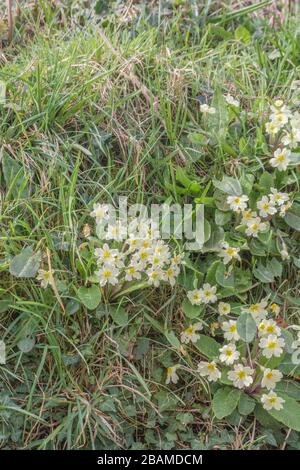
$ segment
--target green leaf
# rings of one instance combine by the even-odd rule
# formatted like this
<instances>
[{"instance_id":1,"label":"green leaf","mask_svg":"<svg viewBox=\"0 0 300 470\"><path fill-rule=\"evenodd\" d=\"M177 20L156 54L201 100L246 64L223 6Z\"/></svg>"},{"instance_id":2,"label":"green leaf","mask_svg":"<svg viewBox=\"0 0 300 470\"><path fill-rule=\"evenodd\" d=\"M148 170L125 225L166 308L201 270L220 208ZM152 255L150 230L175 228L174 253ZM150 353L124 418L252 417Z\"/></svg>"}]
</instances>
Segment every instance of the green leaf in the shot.
<instances>
[{"instance_id":1,"label":"green leaf","mask_svg":"<svg viewBox=\"0 0 300 470\"><path fill-rule=\"evenodd\" d=\"M261 191L263 194L267 194L270 193L270 188L273 187L274 187L274 180L273 175L268 172L263 172L259 180L259 184Z\"/></svg>"},{"instance_id":2,"label":"green leaf","mask_svg":"<svg viewBox=\"0 0 300 470\"><path fill-rule=\"evenodd\" d=\"M7 294L3 296L4 297L0 299L0 313L2 313L6 312L9 308L9 307L13 302L13 297L9 294Z\"/></svg>"},{"instance_id":3,"label":"green leaf","mask_svg":"<svg viewBox=\"0 0 300 470\"><path fill-rule=\"evenodd\" d=\"M22 165L20 165L17 161L12 158L5 152L3 152L2 162L3 174L6 185L7 191L12 193L13 196L17 196L20 190L21 195L25 196L29 194L27 186L26 174L24 169Z\"/></svg>"},{"instance_id":4,"label":"green leaf","mask_svg":"<svg viewBox=\"0 0 300 470\"><path fill-rule=\"evenodd\" d=\"M217 225L222 226L226 224L230 221L232 217L232 213L230 212L224 212L217 209L216 208L215 215L215 222Z\"/></svg>"},{"instance_id":5,"label":"green leaf","mask_svg":"<svg viewBox=\"0 0 300 470\"><path fill-rule=\"evenodd\" d=\"M229 177L224 175L222 181L217 180L213 178L213 185L218 189L227 194L232 196L236 195L238 196L242 194L242 189L240 184L238 180L232 177Z\"/></svg>"},{"instance_id":6,"label":"green leaf","mask_svg":"<svg viewBox=\"0 0 300 470\"><path fill-rule=\"evenodd\" d=\"M178 339L173 331L166 331L165 334L165 336L168 341L171 345L177 349L180 349L181 345L180 341Z\"/></svg>"},{"instance_id":7,"label":"green leaf","mask_svg":"<svg viewBox=\"0 0 300 470\"><path fill-rule=\"evenodd\" d=\"M276 419L275 419L263 408L261 404L257 403L256 408L255 406L254 414L259 423L265 428L276 429L280 428L281 426Z\"/></svg>"},{"instance_id":8,"label":"green leaf","mask_svg":"<svg viewBox=\"0 0 300 470\"><path fill-rule=\"evenodd\" d=\"M120 326L126 326L128 323L128 314L124 308L124 307L120 305L116 306L110 305L109 308L109 312L114 322Z\"/></svg>"},{"instance_id":9,"label":"green leaf","mask_svg":"<svg viewBox=\"0 0 300 470\"><path fill-rule=\"evenodd\" d=\"M282 394L281 397L286 401L283 405L283 409L278 411L274 409L267 412L278 421L282 423L286 426L296 431L300 432L300 406L298 402L293 398L292 398L287 395Z\"/></svg>"},{"instance_id":10,"label":"green leaf","mask_svg":"<svg viewBox=\"0 0 300 470\"><path fill-rule=\"evenodd\" d=\"M300 231L300 216L292 212L292 210L288 211L284 218L285 222L291 227L297 231Z\"/></svg>"},{"instance_id":11,"label":"green leaf","mask_svg":"<svg viewBox=\"0 0 300 470\"><path fill-rule=\"evenodd\" d=\"M265 266L261 261L258 262L256 267L254 267L253 272L255 277L260 281L264 283L267 283L274 282L276 276L277 277L281 277L282 273L282 265L276 258L272 258L270 261L269 260Z\"/></svg>"},{"instance_id":12,"label":"green leaf","mask_svg":"<svg viewBox=\"0 0 300 470\"><path fill-rule=\"evenodd\" d=\"M275 389L276 393L279 392L283 393L289 396L298 400L300 396L300 383L290 380L283 380L279 382L278 382Z\"/></svg>"},{"instance_id":13,"label":"green leaf","mask_svg":"<svg viewBox=\"0 0 300 470\"><path fill-rule=\"evenodd\" d=\"M297 354L297 350L296 349L293 355L289 354L285 354L279 366L279 370L285 374L288 375L299 375L300 373L300 365L299 363L295 363L295 359L298 362L300 359L300 354ZM294 355L295 354L299 357L295 357Z\"/></svg>"},{"instance_id":14,"label":"green leaf","mask_svg":"<svg viewBox=\"0 0 300 470\"><path fill-rule=\"evenodd\" d=\"M199 318L203 312L204 308L204 306L202 305L192 305L188 299L186 297L183 301L182 305L182 309L186 316L187 317L191 319L195 318Z\"/></svg>"},{"instance_id":15,"label":"green leaf","mask_svg":"<svg viewBox=\"0 0 300 470\"><path fill-rule=\"evenodd\" d=\"M28 353L34 348L35 344L35 340L32 338L31 338L27 337L29 338L24 338L19 341L17 345L20 351L24 353Z\"/></svg>"},{"instance_id":16,"label":"green leaf","mask_svg":"<svg viewBox=\"0 0 300 470\"><path fill-rule=\"evenodd\" d=\"M238 333L243 341L247 342L251 342L254 338L256 334L257 329L256 324L251 314L247 313L248 312L243 312L239 317L237 321L237 329Z\"/></svg>"},{"instance_id":17,"label":"green leaf","mask_svg":"<svg viewBox=\"0 0 300 470\"><path fill-rule=\"evenodd\" d=\"M79 298L83 304L87 309L92 310L96 309L99 304L101 300L101 294L100 289L98 286L94 285L90 287L81 287L79 288L77 293Z\"/></svg>"},{"instance_id":18,"label":"green leaf","mask_svg":"<svg viewBox=\"0 0 300 470\"><path fill-rule=\"evenodd\" d=\"M250 41L251 37L251 35L247 28L240 24L236 29L234 34L236 40L240 40L246 44Z\"/></svg>"},{"instance_id":19,"label":"green leaf","mask_svg":"<svg viewBox=\"0 0 300 470\"><path fill-rule=\"evenodd\" d=\"M238 405L238 410L240 414L246 416L252 413L256 405L256 401L252 398L250 397L246 394L242 392L240 398Z\"/></svg>"},{"instance_id":20,"label":"green leaf","mask_svg":"<svg viewBox=\"0 0 300 470\"><path fill-rule=\"evenodd\" d=\"M13 258L10 263L9 270L12 275L16 277L20 277L31 278L35 277L40 265L41 257L40 252L35 253L31 247L24 248L20 253Z\"/></svg>"},{"instance_id":21,"label":"green leaf","mask_svg":"<svg viewBox=\"0 0 300 470\"><path fill-rule=\"evenodd\" d=\"M221 262L220 262L216 270L215 275L217 283L222 287L229 289L230 288L234 289L234 280L235 282L234 273L233 269L229 276L227 272L228 268Z\"/></svg>"},{"instance_id":22,"label":"green leaf","mask_svg":"<svg viewBox=\"0 0 300 470\"><path fill-rule=\"evenodd\" d=\"M200 333L198 341L195 344L196 348L205 356L210 359L214 359L219 356L219 351L220 347L219 343L212 338L208 336L201 334Z\"/></svg>"},{"instance_id":23,"label":"green leaf","mask_svg":"<svg viewBox=\"0 0 300 470\"><path fill-rule=\"evenodd\" d=\"M222 419L225 417L230 415L236 408L238 404L241 394L241 390L235 389L229 387L225 387L217 390L213 398L212 405L213 412L217 419Z\"/></svg>"},{"instance_id":24,"label":"green leaf","mask_svg":"<svg viewBox=\"0 0 300 470\"><path fill-rule=\"evenodd\" d=\"M204 134L198 133L189 133L188 136L189 141L193 143L194 144L202 146L207 144L209 140Z\"/></svg>"}]
</instances>

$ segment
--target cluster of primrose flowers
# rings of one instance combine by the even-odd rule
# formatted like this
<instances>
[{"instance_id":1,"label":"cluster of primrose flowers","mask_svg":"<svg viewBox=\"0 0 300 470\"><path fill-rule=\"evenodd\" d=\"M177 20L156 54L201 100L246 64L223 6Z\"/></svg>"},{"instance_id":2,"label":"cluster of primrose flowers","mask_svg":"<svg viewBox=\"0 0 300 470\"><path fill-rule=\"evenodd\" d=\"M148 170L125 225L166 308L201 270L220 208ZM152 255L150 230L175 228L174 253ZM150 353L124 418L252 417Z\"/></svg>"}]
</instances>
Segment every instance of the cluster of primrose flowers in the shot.
<instances>
[{"instance_id":1,"label":"cluster of primrose flowers","mask_svg":"<svg viewBox=\"0 0 300 470\"><path fill-rule=\"evenodd\" d=\"M107 222L105 237L108 242L104 242L101 247L97 247L94 252L98 267L94 274L98 277L100 286L123 284L132 281L144 281L148 284L157 288L162 281L168 282L173 287L179 274L183 256L181 254L171 250L169 246L163 240L159 239L159 229L155 222L148 218L135 218L130 221L127 227L123 226L120 220L116 221L110 220L109 211L107 204L95 204L91 216L96 218L96 223L98 227L102 225L103 221Z\"/></svg>"},{"instance_id":2,"label":"cluster of primrose flowers","mask_svg":"<svg viewBox=\"0 0 300 470\"><path fill-rule=\"evenodd\" d=\"M256 201L257 212L248 207L248 203L249 199L247 195L233 195L227 197L227 202L231 210L241 215L240 225L245 227L245 232L247 236L256 238L260 232L265 232L268 228L268 222L277 212L280 217L284 217L292 205L288 194L277 190L275 187L270 189L270 194L262 196L260 200Z\"/></svg>"},{"instance_id":3,"label":"cluster of primrose flowers","mask_svg":"<svg viewBox=\"0 0 300 470\"><path fill-rule=\"evenodd\" d=\"M291 162L290 155L291 157L291 150L297 147L300 142L300 113L296 111L293 114L290 109L284 104L282 100L276 100L271 107L270 121L266 123L266 131L274 141L277 137L279 146L270 161L270 165L280 171L285 171Z\"/></svg>"},{"instance_id":4,"label":"cluster of primrose flowers","mask_svg":"<svg viewBox=\"0 0 300 470\"><path fill-rule=\"evenodd\" d=\"M255 322L257 330L251 348L246 352L245 344L241 339L237 327L237 321L230 317L231 311L231 304L223 302L218 303L217 288L206 283L202 288L187 292L187 297L193 305L208 304L217 304L217 309L222 318L226 317L225 321L221 320L220 325L225 342L220 348L218 358L210 362L202 361L198 364L197 373L211 382L217 382L223 374L233 386L239 389L243 389L251 395L259 395L261 403L266 410L274 409L279 410L283 408L285 401L273 390L284 375L279 370L268 367L268 361L273 357L278 358L283 354L285 343L281 329L273 318L268 318L269 314L278 315L280 308L276 303L269 305L266 299L243 308L242 311L252 316ZM203 329L202 321L190 325L182 331L180 336L182 344L195 343L200 339L198 332ZM179 379L177 372L180 366L176 365L167 369L167 378L166 383L172 382L177 383ZM294 343L294 348L298 347L300 336L299 332L298 338Z\"/></svg>"}]
</instances>

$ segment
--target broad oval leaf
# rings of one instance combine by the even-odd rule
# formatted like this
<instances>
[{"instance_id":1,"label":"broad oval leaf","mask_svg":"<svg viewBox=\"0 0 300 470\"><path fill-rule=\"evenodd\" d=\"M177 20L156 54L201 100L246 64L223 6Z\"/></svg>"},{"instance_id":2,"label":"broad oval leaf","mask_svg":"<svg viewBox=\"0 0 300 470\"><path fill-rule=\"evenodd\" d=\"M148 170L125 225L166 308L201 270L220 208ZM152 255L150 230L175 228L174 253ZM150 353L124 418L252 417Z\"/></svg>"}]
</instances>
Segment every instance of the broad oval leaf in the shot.
<instances>
[{"instance_id":1,"label":"broad oval leaf","mask_svg":"<svg viewBox=\"0 0 300 470\"><path fill-rule=\"evenodd\" d=\"M217 390L214 396L212 403L212 407L214 414L218 419L222 419L225 417L230 415L236 408L238 404L241 394L241 390L235 389L229 387L225 387Z\"/></svg>"},{"instance_id":2,"label":"broad oval leaf","mask_svg":"<svg viewBox=\"0 0 300 470\"><path fill-rule=\"evenodd\" d=\"M247 313L248 312L243 312L239 317L237 321L237 329L238 333L243 341L247 342L251 342L254 338L257 330L256 324L251 314Z\"/></svg>"},{"instance_id":3,"label":"broad oval leaf","mask_svg":"<svg viewBox=\"0 0 300 470\"><path fill-rule=\"evenodd\" d=\"M101 293L99 287L95 285L94 285L90 287L80 287L77 292L78 296L78 297L87 309L92 310L96 309L96 308L99 304L101 300Z\"/></svg>"},{"instance_id":4,"label":"broad oval leaf","mask_svg":"<svg viewBox=\"0 0 300 470\"><path fill-rule=\"evenodd\" d=\"M219 356L219 352L220 346L218 342L212 338L205 335L200 334L198 340L195 344L195 345L200 352L205 356L210 359L214 359L218 357Z\"/></svg>"},{"instance_id":5,"label":"broad oval leaf","mask_svg":"<svg viewBox=\"0 0 300 470\"><path fill-rule=\"evenodd\" d=\"M12 259L10 263L9 270L12 275L16 277L20 277L31 278L35 277L40 266L41 256L40 252L35 253L31 247L27 247Z\"/></svg>"}]
</instances>

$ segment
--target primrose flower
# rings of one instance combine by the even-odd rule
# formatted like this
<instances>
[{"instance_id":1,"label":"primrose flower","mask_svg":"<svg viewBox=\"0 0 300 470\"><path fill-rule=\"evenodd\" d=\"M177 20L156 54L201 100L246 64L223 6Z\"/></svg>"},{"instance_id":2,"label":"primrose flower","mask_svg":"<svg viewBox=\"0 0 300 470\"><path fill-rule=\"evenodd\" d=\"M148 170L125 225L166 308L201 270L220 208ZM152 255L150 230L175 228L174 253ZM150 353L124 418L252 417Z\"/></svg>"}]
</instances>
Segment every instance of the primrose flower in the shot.
<instances>
[{"instance_id":1,"label":"primrose flower","mask_svg":"<svg viewBox=\"0 0 300 470\"><path fill-rule=\"evenodd\" d=\"M125 280L127 281L131 281L135 279L137 280L141 279L141 274L137 268L134 264L130 264L125 270Z\"/></svg>"},{"instance_id":2,"label":"primrose flower","mask_svg":"<svg viewBox=\"0 0 300 470\"><path fill-rule=\"evenodd\" d=\"M145 268L150 256L150 250L147 248L142 248L135 252L132 258L132 262L138 264L144 268Z\"/></svg>"},{"instance_id":3,"label":"primrose flower","mask_svg":"<svg viewBox=\"0 0 300 470\"><path fill-rule=\"evenodd\" d=\"M235 344L228 344L223 346L223 347L219 349L220 353L221 353L219 357L220 361L225 363L227 365L232 365L238 358L239 360L240 353L236 349L236 348Z\"/></svg>"},{"instance_id":4,"label":"primrose flower","mask_svg":"<svg viewBox=\"0 0 300 470\"><path fill-rule=\"evenodd\" d=\"M259 346L262 350L262 354L269 359L269 358L274 357L272 356L277 357L281 356L285 342L283 338L279 338L275 335L270 335L266 337L262 337L259 343Z\"/></svg>"},{"instance_id":5,"label":"primrose flower","mask_svg":"<svg viewBox=\"0 0 300 470\"><path fill-rule=\"evenodd\" d=\"M223 257L223 262L225 265L229 263L232 259L236 259L240 261L241 259L239 255L239 253L240 249L235 247L231 247L227 242L223 242L222 244L222 248L219 254L220 257Z\"/></svg>"},{"instance_id":6,"label":"primrose flower","mask_svg":"<svg viewBox=\"0 0 300 470\"><path fill-rule=\"evenodd\" d=\"M179 377L177 374L177 369L180 367L177 365L169 367L166 369L167 375L165 383L167 385L171 383L177 384L176 383L178 382L179 378Z\"/></svg>"},{"instance_id":7,"label":"primrose flower","mask_svg":"<svg viewBox=\"0 0 300 470\"><path fill-rule=\"evenodd\" d=\"M242 212L242 217L241 224L246 226L249 221L254 219L257 218L257 212L255 212L250 209Z\"/></svg>"},{"instance_id":8,"label":"primrose flower","mask_svg":"<svg viewBox=\"0 0 300 470\"><path fill-rule=\"evenodd\" d=\"M102 248L96 248L95 251L95 255L97 258L97 264L99 265L103 264L108 265L114 265L115 263L115 257L119 254L119 250L110 248L107 243L105 243Z\"/></svg>"},{"instance_id":9,"label":"primrose flower","mask_svg":"<svg viewBox=\"0 0 300 470\"><path fill-rule=\"evenodd\" d=\"M253 383L253 379L252 376L254 372L254 370L249 367L245 366L241 364L237 364L235 365L234 366L234 370L228 372L227 377L228 375L228 379L232 381L234 386L240 389L245 388L243 387L248 387Z\"/></svg>"},{"instance_id":10,"label":"primrose flower","mask_svg":"<svg viewBox=\"0 0 300 470\"><path fill-rule=\"evenodd\" d=\"M300 130L296 129L292 129L292 131L288 133L284 133L286 134L283 136L281 141L282 145L292 148L296 148L297 147L300 140Z\"/></svg>"},{"instance_id":11,"label":"primrose flower","mask_svg":"<svg viewBox=\"0 0 300 470\"><path fill-rule=\"evenodd\" d=\"M243 312L244 311L251 314L256 323L258 323L265 319L267 315L267 309L266 311L267 305L267 301L263 300L260 302L255 304L251 304L248 308L243 308Z\"/></svg>"},{"instance_id":12,"label":"primrose flower","mask_svg":"<svg viewBox=\"0 0 300 470\"><path fill-rule=\"evenodd\" d=\"M290 158L289 157L291 152L285 148L281 149L277 149L274 153L274 157L270 159L270 163L272 167L276 168L280 171L285 171L287 168L290 162Z\"/></svg>"},{"instance_id":13,"label":"primrose flower","mask_svg":"<svg viewBox=\"0 0 300 470\"><path fill-rule=\"evenodd\" d=\"M279 328L274 320L263 320L259 323L258 328L259 337L260 336L273 335L280 336L281 332L280 328Z\"/></svg>"},{"instance_id":14,"label":"primrose flower","mask_svg":"<svg viewBox=\"0 0 300 470\"><path fill-rule=\"evenodd\" d=\"M201 376L206 377L209 382L214 382L221 378L221 373L219 369L217 367L215 361L208 362L204 361L201 361L198 365L198 371Z\"/></svg>"},{"instance_id":15,"label":"primrose flower","mask_svg":"<svg viewBox=\"0 0 300 470\"><path fill-rule=\"evenodd\" d=\"M259 215L262 217L267 217L276 213L276 209L274 203L270 200L269 200L268 196L264 196L258 201L257 202L257 207L259 210Z\"/></svg>"},{"instance_id":16,"label":"primrose flower","mask_svg":"<svg viewBox=\"0 0 300 470\"><path fill-rule=\"evenodd\" d=\"M165 273L159 268L151 268L147 270L146 273L148 277L148 283L151 285L155 285L153 286L158 287L161 281L164 280L165 280Z\"/></svg>"},{"instance_id":17,"label":"primrose flower","mask_svg":"<svg viewBox=\"0 0 300 470\"><path fill-rule=\"evenodd\" d=\"M205 114L210 114L212 115L216 113L216 109L213 107L211 107L206 104L202 104L201 106L200 104L200 111Z\"/></svg>"},{"instance_id":18,"label":"primrose flower","mask_svg":"<svg viewBox=\"0 0 300 470\"><path fill-rule=\"evenodd\" d=\"M200 293L201 301L206 304L211 303L213 303L217 301L217 297L216 294L217 288L216 286L212 286L208 283L205 283L200 291Z\"/></svg>"},{"instance_id":19,"label":"primrose flower","mask_svg":"<svg viewBox=\"0 0 300 470\"><path fill-rule=\"evenodd\" d=\"M50 270L48 271L41 269L38 270L37 280L41 281L41 287L45 289L46 287L47 289L48 285L52 285L54 280L53 278L54 270L50 271Z\"/></svg>"},{"instance_id":20,"label":"primrose flower","mask_svg":"<svg viewBox=\"0 0 300 470\"><path fill-rule=\"evenodd\" d=\"M127 238L127 227L122 225L121 221L118 221L117 223L113 225L109 224L107 228L106 237L107 240L112 240L121 241Z\"/></svg>"},{"instance_id":21,"label":"primrose flower","mask_svg":"<svg viewBox=\"0 0 300 470\"><path fill-rule=\"evenodd\" d=\"M251 236L253 236L255 239L258 235L260 233L258 232L265 231L267 227L267 224L261 221L260 217L256 217L256 218L251 219L246 223L247 227L245 231L246 235Z\"/></svg>"},{"instance_id":22,"label":"primrose flower","mask_svg":"<svg viewBox=\"0 0 300 470\"><path fill-rule=\"evenodd\" d=\"M166 280L169 282L172 287L174 286L176 282L176 278L178 275L180 271L179 267L176 265L171 265L164 271Z\"/></svg>"},{"instance_id":23,"label":"primrose flower","mask_svg":"<svg viewBox=\"0 0 300 470\"><path fill-rule=\"evenodd\" d=\"M278 304L274 303L272 303L269 307L270 310L273 314L278 315L280 311L280 308Z\"/></svg>"},{"instance_id":24,"label":"primrose flower","mask_svg":"<svg viewBox=\"0 0 300 470\"><path fill-rule=\"evenodd\" d=\"M103 220L107 220L109 217L109 206L106 204L94 204L93 207L93 211L89 214L96 219L96 223L99 223L103 221Z\"/></svg>"},{"instance_id":25,"label":"primrose flower","mask_svg":"<svg viewBox=\"0 0 300 470\"><path fill-rule=\"evenodd\" d=\"M272 122L267 122L265 126L267 134L272 135L274 135L273 136L277 134L281 126L279 126L276 122L270 121Z\"/></svg>"},{"instance_id":26,"label":"primrose flower","mask_svg":"<svg viewBox=\"0 0 300 470\"><path fill-rule=\"evenodd\" d=\"M283 375L280 371L275 369L265 368L263 371L263 377L261 383L262 387L264 387L270 390L274 389L276 386L277 382L279 382L283 376Z\"/></svg>"},{"instance_id":27,"label":"primrose flower","mask_svg":"<svg viewBox=\"0 0 300 470\"><path fill-rule=\"evenodd\" d=\"M105 265L99 270L94 272L99 278L99 282L100 286L104 286L107 284L115 285L119 283L118 278L120 271L113 266Z\"/></svg>"},{"instance_id":28,"label":"primrose flower","mask_svg":"<svg viewBox=\"0 0 300 470\"><path fill-rule=\"evenodd\" d=\"M200 305L202 302L201 292L200 289L195 289L191 291L189 291L187 292L187 296L189 300L192 305Z\"/></svg>"},{"instance_id":29,"label":"primrose flower","mask_svg":"<svg viewBox=\"0 0 300 470\"><path fill-rule=\"evenodd\" d=\"M221 327L224 332L224 338L228 340L229 341L237 341L241 338L240 337L237 331L237 322L233 320L228 320L230 321L223 322L221 325Z\"/></svg>"},{"instance_id":30,"label":"primrose flower","mask_svg":"<svg viewBox=\"0 0 300 470\"><path fill-rule=\"evenodd\" d=\"M280 211L279 213L280 217L285 217L285 216L287 212L292 206L292 202L290 201L280 207Z\"/></svg>"},{"instance_id":31,"label":"primrose flower","mask_svg":"<svg viewBox=\"0 0 300 470\"><path fill-rule=\"evenodd\" d=\"M283 407L284 402L285 404L285 400L277 395L274 391L270 391L268 394L263 394L261 398L261 401L263 405L263 408L267 410L268 411L274 408L274 409L280 411Z\"/></svg>"},{"instance_id":32,"label":"primrose flower","mask_svg":"<svg viewBox=\"0 0 300 470\"><path fill-rule=\"evenodd\" d=\"M286 105L277 106L274 104L275 105L270 107L272 112L270 116L272 122L273 122L280 127L282 127L287 123L291 116L291 112L287 107ZM280 101L282 100L278 100L278 102Z\"/></svg>"},{"instance_id":33,"label":"primrose flower","mask_svg":"<svg viewBox=\"0 0 300 470\"><path fill-rule=\"evenodd\" d=\"M228 315L230 313L231 309L231 307L229 303L221 302L218 305L218 311L220 315Z\"/></svg>"},{"instance_id":34,"label":"primrose flower","mask_svg":"<svg viewBox=\"0 0 300 470\"><path fill-rule=\"evenodd\" d=\"M233 106L235 107L239 107L240 103L239 100L235 99L234 97L229 94L225 95L225 100L228 104Z\"/></svg>"},{"instance_id":35,"label":"primrose flower","mask_svg":"<svg viewBox=\"0 0 300 470\"><path fill-rule=\"evenodd\" d=\"M244 211L246 209L248 200L249 200L248 196L244 195L239 196L235 195L237 196L228 196L227 198L227 202L229 205L231 210L232 210L236 212Z\"/></svg>"},{"instance_id":36,"label":"primrose flower","mask_svg":"<svg viewBox=\"0 0 300 470\"><path fill-rule=\"evenodd\" d=\"M271 188L271 190L270 199L271 203L275 204L279 206L282 206L285 202L289 201L289 195L286 193L280 192L275 188Z\"/></svg>"},{"instance_id":37,"label":"primrose flower","mask_svg":"<svg viewBox=\"0 0 300 470\"><path fill-rule=\"evenodd\" d=\"M197 333L197 331L199 331L203 329L202 323L198 322L193 325L191 325L182 332L180 336L181 340L181 342L187 344L190 342L195 343L200 337Z\"/></svg>"}]
</instances>

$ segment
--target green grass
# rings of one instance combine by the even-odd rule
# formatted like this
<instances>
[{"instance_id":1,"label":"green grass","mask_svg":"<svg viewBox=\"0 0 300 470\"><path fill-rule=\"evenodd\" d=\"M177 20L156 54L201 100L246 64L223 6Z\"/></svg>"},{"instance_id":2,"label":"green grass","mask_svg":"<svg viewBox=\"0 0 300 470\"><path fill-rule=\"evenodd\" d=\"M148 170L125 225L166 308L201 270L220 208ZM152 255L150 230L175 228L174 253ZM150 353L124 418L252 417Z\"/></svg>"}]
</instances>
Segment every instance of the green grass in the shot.
<instances>
[{"instance_id":1,"label":"green grass","mask_svg":"<svg viewBox=\"0 0 300 470\"><path fill-rule=\"evenodd\" d=\"M293 94L291 83L300 76L298 17L292 14L274 28L268 25L268 13L242 13L235 18L231 6L219 8L218 2L208 2L197 17L189 2L169 2L171 15L164 14L163 1L150 8L142 7L132 21L124 22L112 11L91 21L83 12L80 19L70 1L63 8L43 0L35 10L25 6L16 22L13 44L4 44L0 78L6 87L6 101L0 105L0 134L2 167L0 172L0 336L7 346L7 364L0 366L0 446L4 448L53 449L158 448L211 448L216 445L226 448L251 449L268 447L272 441L254 420L225 422L213 420L209 412L211 391L198 376L183 372L181 381L175 386L164 385L166 363L180 361L189 368L189 356L183 357L164 337L164 327L179 334L183 324L181 301L184 295L181 287L143 290L127 297L128 325L116 326L107 315L105 305L92 312L81 306L73 311L70 301L76 299L76 290L83 283L79 262L81 244L86 242L82 232L84 224L94 225L89 214L94 202L115 201L119 195L126 195L131 202L159 203L169 199L190 201L173 192L176 166L181 166L204 187L214 177L221 177L222 173L239 174L246 166L253 174L262 167L259 123L267 118L269 101L276 96L288 101ZM212 94L217 90L238 96L244 111L225 142L217 136L215 147L193 145L187 136L201 129L199 96ZM28 245L51 254L51 264L57 275L57 288L64 304L69 306L64 313L52 289L42 289L36 281L11 277L8 270L10 259ZM241 23L252 34L247 44L235 38L234 32ZM293 270L284 288L297 296L298 280ZM26 337L34 338L35 344L28 353L21 351L17 344ZM150 102L128 76L131 72L147 87ZM100 28L118 53L117 57L101 38ZM291 306L287 314L295 321L298 309ZM239 141L247 144L249 151L239 153ZM4 173L4 159L11 172L9 182ZM275 60L268 57L275 48L281 53ZM283 442L285 434L277 430L278 442ZM9 308L1 306L9 293Z\"/></svg>"}]
</instances>

